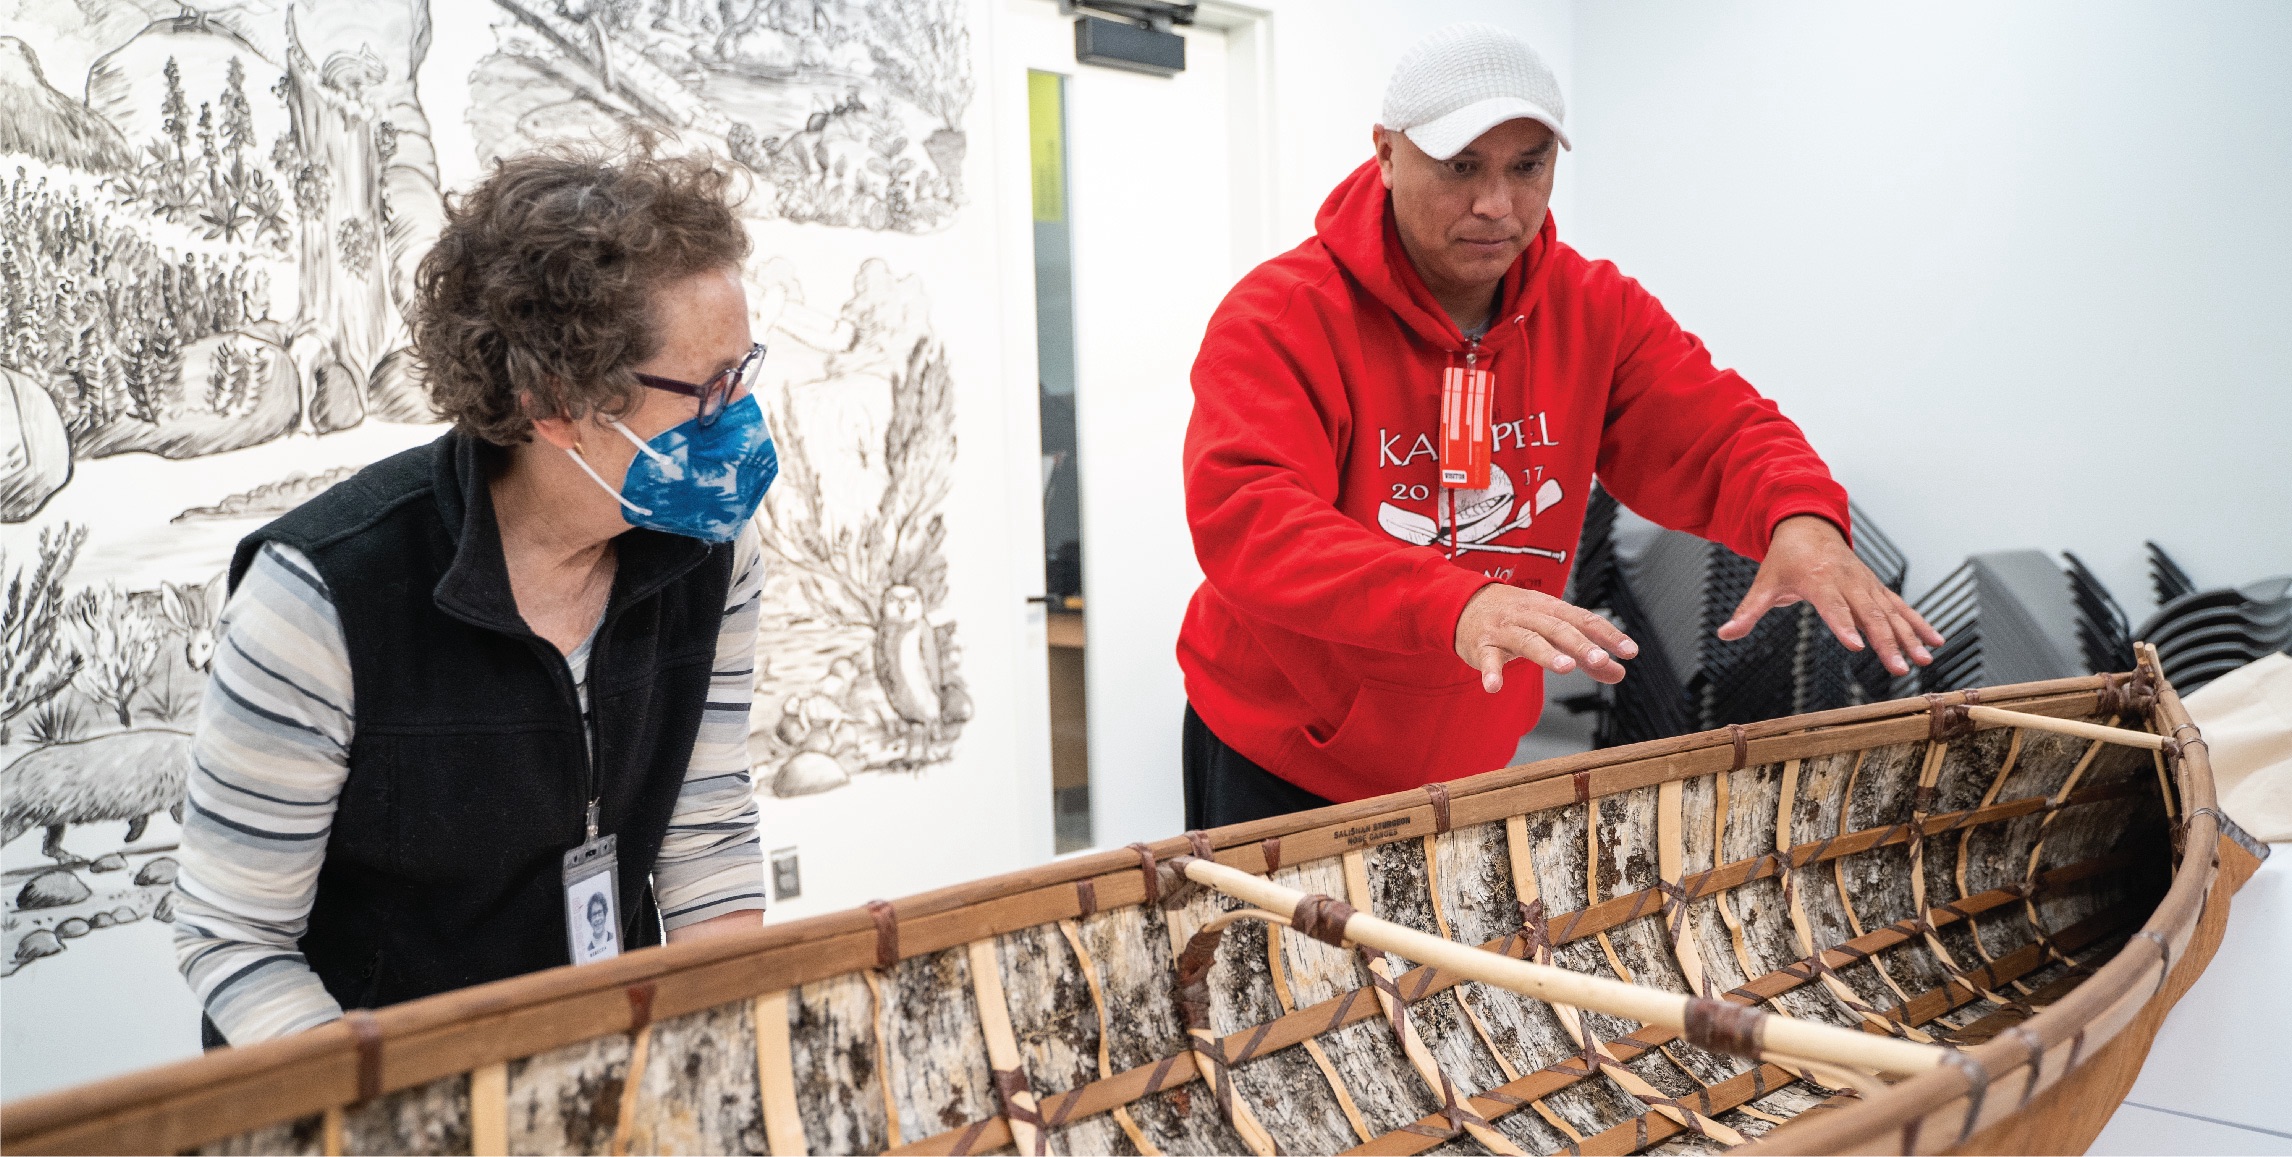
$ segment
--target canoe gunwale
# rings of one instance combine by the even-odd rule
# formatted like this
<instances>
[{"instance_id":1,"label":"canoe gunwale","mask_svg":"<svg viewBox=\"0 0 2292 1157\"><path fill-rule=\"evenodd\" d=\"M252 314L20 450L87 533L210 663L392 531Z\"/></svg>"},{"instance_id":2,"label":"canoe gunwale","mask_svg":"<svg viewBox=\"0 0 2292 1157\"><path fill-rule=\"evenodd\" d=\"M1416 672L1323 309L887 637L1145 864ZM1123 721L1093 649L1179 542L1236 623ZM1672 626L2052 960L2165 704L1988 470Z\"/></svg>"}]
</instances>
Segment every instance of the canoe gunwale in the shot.
<instances>
[{"instance_id":1,"label":"canoe gunwale","mask_svg":"<svg viewBox=\"0 0 2292 1157\"><path fill-rule=\"evenodd\" d=\"M2047 1135L2045 1145L2082 1151L2108 1118L2091 1110L2120 1103L2149 1044L2144 1034L2121 1075L2083 1063L2113 1044L2127 1028L2147 1020L2146 1035L2201 972L2217 948L2233 894L2266 854L2254 855L2250 837L2223 825L2205 742L2194 736L2166 750L2176 801L2178 858L2170 887L2126 948L2067 993L2006 1034L1961 1050L1970 1063L1946 1067L1896 1083L1877 1097L1818 1114L1802 1115L1740 1151L1744 1154L2006 1152L2027 1150L2031 1142L2029 1123L2010 1120L2048 1092L2062 1093L2048 1120L2063 1134L2083 1132L2073 1145ZM2198 730L2177 695L2161 676L2153 646L2137 644L2138 665L2154 679L2156 696L2150 715L2157 733L2173 737ZM2096 1084L2120 1076L2113 1090Z\"/></svg>"},{"instance_id":2,"label":"canoe gunwale","mask_svg":"<svg viewBox=\"0 0 2292 1157\"><path fill-rule=\"evenodd\" d=\"M0 1113L0 1147L29 1151L172 1151L358 1101L362 1086L387 1093L632 1028L631 988L650 987L655 1021L878 966L882 937L875 916L855 908L711 940L656 949L585 967L556 969L385 1009L372 1016L387 1047L368 1052L345 1023L20 1101ZM1927 739L1935 706L1967 702L1955 695L1858 706L1593 752L1292 816L1215 830L1207 835L1217 862L1252 872L1462 827L1624 791L1824 752ZM1148 892L1137 851L1114 850L920 894L892 904L900 958L921 956L1027 927L1144 901ZM1951 1069L1904 1081L1872 1101L1786 1124L1756 1147L1852 1148L1911 1119L1927 1121L1914 1151L1932 1151L1958 1137L1957 1124L1935 1129L1950 1104L1964 1101L1965 1076ZM2162 984L2156 952L2126 951L2024 1027L2045 1042L2048 1068L2071 1034L2072 1011L2094 1017L2132 993L2131 1017ZM2081 717L2119 696L2125 677L2093 676L1982 690L1979 702L2038 714ZM2185 858L2146 929L2167 936L2177 967L2203 966L2186 954L2217 868L2194 870ZM2202 741L2184 746L2174 774L2191 847L2211 842L2245 853L2222 837ZM1995 1041L1965 1051L1993 1076L1993 1095L2028 1057L2025 1044ZM1199 849L1182 835L1145 846L1158 861ZM2178 729L2187 715L2167 686L2159 695L2158 716ZM1987 1124L2004 1098L1993 1096L1976 1123ZM2007 804L2038 810L2042 799Z\"/></svg>"}]
</instances>

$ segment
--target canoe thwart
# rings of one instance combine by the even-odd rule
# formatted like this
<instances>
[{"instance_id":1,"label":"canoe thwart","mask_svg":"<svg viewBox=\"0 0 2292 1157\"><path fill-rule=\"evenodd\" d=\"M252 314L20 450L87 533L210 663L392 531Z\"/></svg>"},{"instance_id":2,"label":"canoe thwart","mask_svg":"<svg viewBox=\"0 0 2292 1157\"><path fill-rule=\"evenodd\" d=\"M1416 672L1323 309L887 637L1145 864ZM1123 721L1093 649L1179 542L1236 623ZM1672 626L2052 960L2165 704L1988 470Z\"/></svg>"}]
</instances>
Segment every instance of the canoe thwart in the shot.
<instances>
[{"instance_id":1,"label":"canoe thwart","mask_svg":"<svg viewBox=\"0 0 2292 1157\"><path fill-rule=\"evenodd\" d=\"M1971 720L1998 726L2010 726L2096 740L2154 751L2164 751L2174 742L2154 733L1979 705L1969 705L1963 709Z\"/></svg>"},{"instance_id":2,"label":"canoe thwart","mask_svg":"<svg viewBox=\"0 0 2292 1157\"><path fill-rule=\"evenodd\" d=\"M1542 1000L1689 1032L1689 1005L1699 998L1512 958L1410 929L1355 910L1341 913L1340 940L1377 949ZM1924 1072L1942 1063L1943 1048L1753 1010L1752 1030L1730 1014L1724 1029L1711 1036L1714 1048L1726 1043L1751 1044L1753 1060L1767 1043L1788 1055L1832 1066L1906 1076ZM1336 921L1341 902L1309 895L1200 857L1178 857L1174 861L1190 880L1270 911L1288 908L1315 921ZM1695 1032L1714 1031L1715 1021L1699 1018ZM1202 976L1207 975L1208 961L1198 961Z\"/></svg>"}]
</instances>

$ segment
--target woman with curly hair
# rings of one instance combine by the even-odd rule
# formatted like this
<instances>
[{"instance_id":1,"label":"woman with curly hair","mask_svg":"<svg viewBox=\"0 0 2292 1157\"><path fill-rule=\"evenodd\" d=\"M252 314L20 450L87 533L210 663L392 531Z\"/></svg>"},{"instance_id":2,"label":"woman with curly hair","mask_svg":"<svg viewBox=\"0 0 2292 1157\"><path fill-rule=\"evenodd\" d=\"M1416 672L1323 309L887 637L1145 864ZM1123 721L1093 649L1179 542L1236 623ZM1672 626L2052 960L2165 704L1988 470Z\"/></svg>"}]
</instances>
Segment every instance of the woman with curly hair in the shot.
<instances>
[{"instance_id":1,"label":"woman with curly hair","mask_svg":"<svg viewBox=\"0 0 2292 1157\"><path fill-rule=\"evenodd\" d=\"M559 149L510 158L450 207L445 231L420 266L412 332L433 404L453 429L435 442L373 465L242 541L197 734L175 907L179 965L206 1010L208 1044L265 1040L374 1007L640 947L757 926L765 895L747 748L761 564L751 519L777 467L752 385L764 348L751 342L739 267L750 249L721 169L643 148L621 157Z\"/></svg>"}]
</instances>

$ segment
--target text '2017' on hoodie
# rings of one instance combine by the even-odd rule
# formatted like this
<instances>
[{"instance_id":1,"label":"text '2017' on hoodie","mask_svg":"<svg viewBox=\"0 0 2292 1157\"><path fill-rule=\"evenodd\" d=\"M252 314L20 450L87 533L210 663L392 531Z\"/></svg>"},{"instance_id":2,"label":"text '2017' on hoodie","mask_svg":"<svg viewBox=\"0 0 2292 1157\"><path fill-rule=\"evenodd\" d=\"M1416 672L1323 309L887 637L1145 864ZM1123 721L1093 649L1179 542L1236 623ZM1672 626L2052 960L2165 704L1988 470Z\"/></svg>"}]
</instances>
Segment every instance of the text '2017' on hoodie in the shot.
<instances>
[{"instance_id":1,"label":"text '2017' on hoodie","mask_svg":"<svg viewBox=\"0 0 2292 1157\"><path fill-rule=\"evenodd\" d=\"M1847 497L1797 427L1737 374L1721 368L1639 283L1557 241L1550 216L1505 279L1485 336L1468 340L1426 289L1402 247L1379 170L1372 160L1337 187L1319 211L1316 236L1247 274L1216 310L1191 375L1196 400L1185 448L1187 514L1205 580L1190 603L1177 646L1190 702L1216 736L1278 777L1334 801L1355 800L1502 767L1542 709L1542 672L1525 661L1508 666L1502 691L1491 696L1453 648L1462 607L1481 587L1498 582L1562 597L1594 473L1621 502L1654 521L1762 558L1776 522L1810 512L1848 529ZM1493 467L1487 489L1443 491L1438 470L1442 374L1468 363L1493 373Z\"/></svg>"}]
</instances>

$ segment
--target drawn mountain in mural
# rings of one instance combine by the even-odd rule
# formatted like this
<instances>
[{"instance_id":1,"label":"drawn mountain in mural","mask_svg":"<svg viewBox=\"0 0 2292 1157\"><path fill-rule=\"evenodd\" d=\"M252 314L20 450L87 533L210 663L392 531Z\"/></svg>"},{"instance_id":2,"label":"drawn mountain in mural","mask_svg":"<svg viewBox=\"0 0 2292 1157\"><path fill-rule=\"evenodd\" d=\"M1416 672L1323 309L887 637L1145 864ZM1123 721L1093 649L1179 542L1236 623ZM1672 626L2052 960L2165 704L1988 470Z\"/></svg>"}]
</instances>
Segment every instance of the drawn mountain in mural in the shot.
<instances>
[{"instance_id":1,"label":"drawn mountain in mural","mask_svg":"<svg viewBox=\"0 0 2292 1157\"><path fill-rule=\"evenodd\" d=\"M0 36L0 153L22 153L53 164L94 172L114 172L129 166L131 155L127 140L107 122L80 103L49 85L31 46L12 36Z\"/></svg>"}]
</instances>

